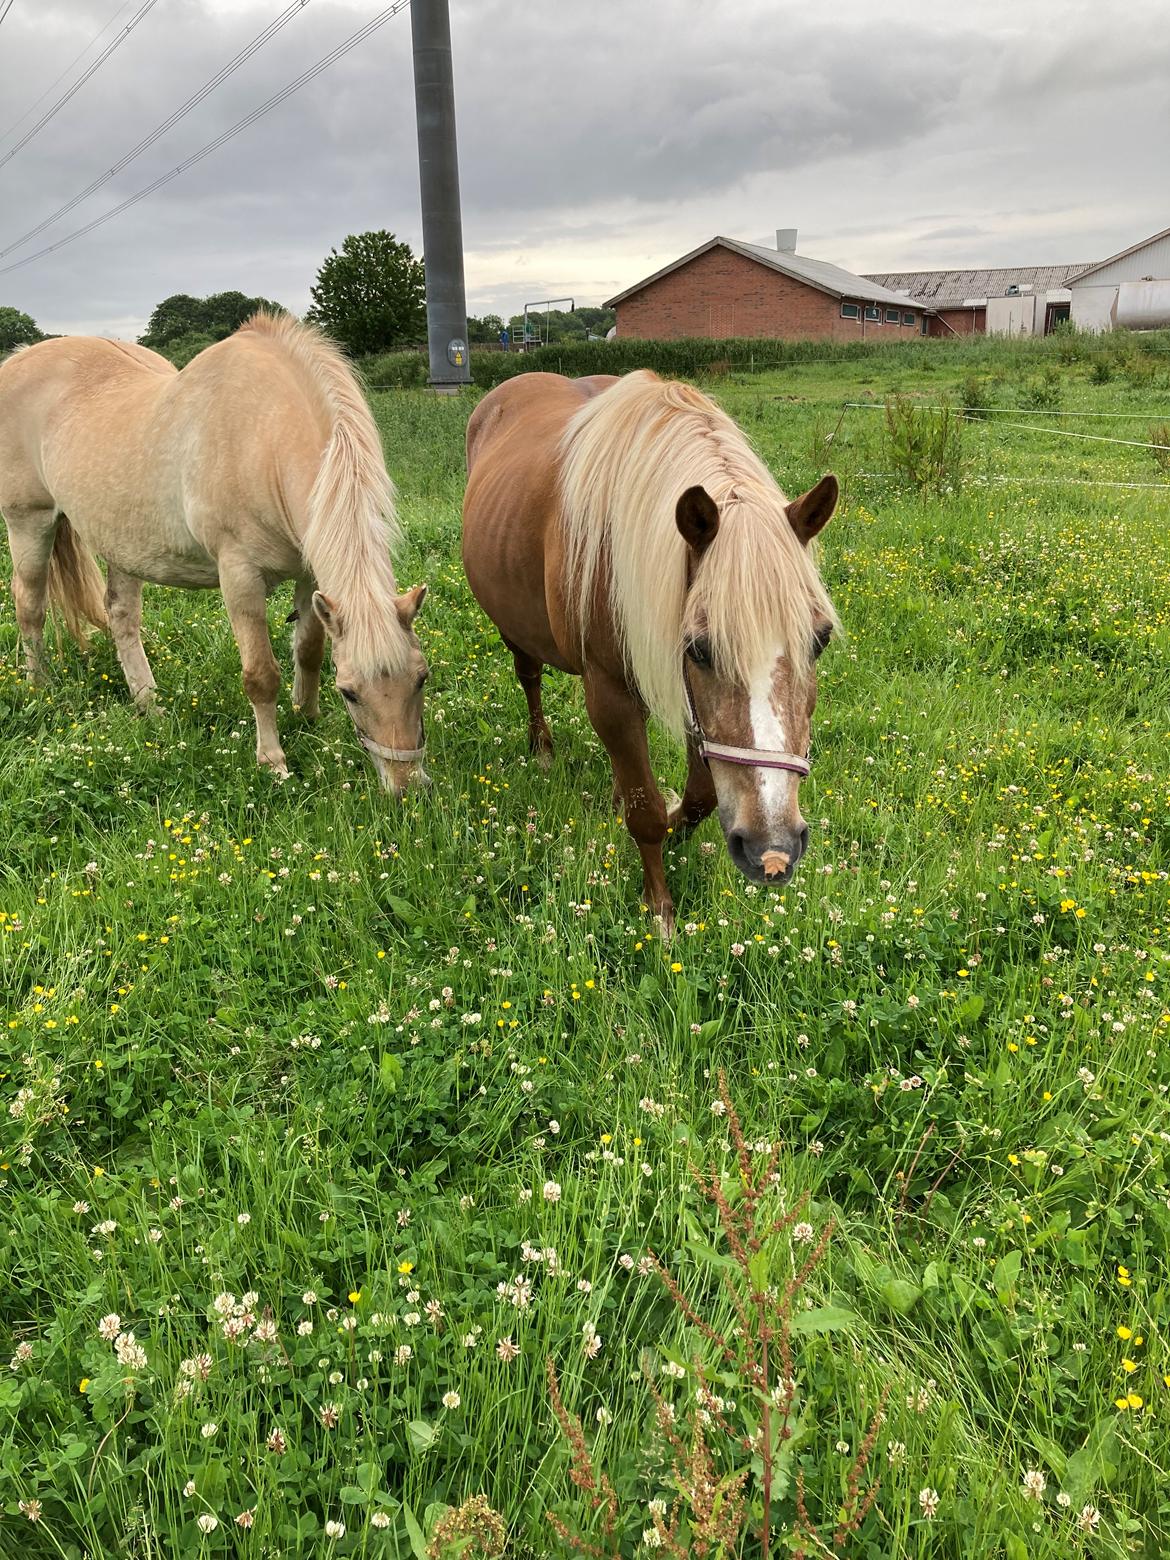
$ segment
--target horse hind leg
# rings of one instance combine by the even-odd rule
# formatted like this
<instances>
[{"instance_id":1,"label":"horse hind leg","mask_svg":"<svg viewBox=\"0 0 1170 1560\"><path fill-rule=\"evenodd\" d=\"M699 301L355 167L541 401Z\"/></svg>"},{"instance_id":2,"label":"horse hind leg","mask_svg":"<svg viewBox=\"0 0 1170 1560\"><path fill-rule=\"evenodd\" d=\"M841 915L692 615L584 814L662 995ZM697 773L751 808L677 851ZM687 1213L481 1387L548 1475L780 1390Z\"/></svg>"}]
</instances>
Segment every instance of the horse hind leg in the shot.
<instances>
[{"instance_id":1,"label":"horse hind leg","mask_svg":"<svg viewBox=\"0 0 1170 1560\"><path fill-rule=\"evenodd\" d=\"M528 746L540 766L547 769L551 763L554 746L551 732L545 719L542 704L542 688L543 662L527 654L505 638L505 643L512 653L517 678L525 694L529 715Z\"/></svg>"},{"instance_id":2,"label":"horse hind leg","mask_svg":"<svg viewBox=\"0 0 1170 1560\"><path fill-rule=\"evenodd\" d=\"M150 710L154 705L156 683L141 641L142 582L111 564L108 568L105 597L105 607L112 637L132 698L140 710Z\"/></svg>"},{"instance_id":3,"label":"horse hind leg","mask_svg":"<svg viewBox=\"0 0 1170 1560\"><path fill-rule=\"evenodd\" d=\"M48 681L49 671L44 649L43 634L48 594L49 573L56 532L56 513L51 507L9 507L4 511L13 566L12 584L17 621L21 639L28 679L35 685L42 686Z\"/></svg>"}]
</instances>

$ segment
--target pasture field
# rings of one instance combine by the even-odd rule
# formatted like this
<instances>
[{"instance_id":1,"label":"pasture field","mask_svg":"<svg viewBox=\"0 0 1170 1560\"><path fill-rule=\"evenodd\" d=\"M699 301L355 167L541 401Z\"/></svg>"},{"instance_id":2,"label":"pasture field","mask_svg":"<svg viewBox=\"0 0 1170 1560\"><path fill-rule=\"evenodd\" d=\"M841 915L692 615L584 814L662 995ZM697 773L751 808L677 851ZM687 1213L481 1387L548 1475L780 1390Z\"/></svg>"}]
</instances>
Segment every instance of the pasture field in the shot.
<instances>
[{"instance_id":1,"label":"pasture field","mask_svg":"<svg viewBox=\"0 0 1170 1560\"><path fill-rule=\"evenodd\" d=\"M1152 450L1000 426L1009 423L1143 441L1170 416L1170 358L1152 349L985 343L723 375L708 387L738 417L791 494L834 467L845 489L821 556L847 634L821 658L813 773L801 793L813 840L796 880L781 893L751 887L730 866L714 819L666 853L679 933L666 947L640 912L638 856L609 807L610 776L574 681L550 674L544 697L559 751L547 776L526 759L524 704L507 655L470 597L458 563L463 428L474 398L374 395L408 539L398 578L432 587L418 629L432 668L428 710L430 789L394 806L378 791L338 698L311 729L281 701L292 779L281 788L254 768L252 722L219 596L147 591L147 640L166 709L157 723L133 715L109 640L61 651L50 694L22 683L8 588L0 615L0 1147L0 1554L40 1557L446 1556L500 1553L491 1515L437 1522L474 1495L502 1515L517 1560L571 1553L547 1513L609 1554L757 1555L767 1461L774 1554L1030 1560L1170 1554L1170 951L1170 475ZM727 1285L740 1271L692 1169L713 1166L725 1211L744 1211L744 1173L728 1137L736 1114L750 1144L780 1144L758 1208L766 1235L751 1270L791 1313L772 1342L770 1413L752 1384ZM971 373L998 414L962 425L961 480L919 493L894 471L882 413L841 403L958 399ZM553 1419L547 1359L590 1456L590 1476ZM653 1252L726 1350L689 1320L652 1266ZM595 1489L604 1469L618 1512L609 1541ZM682 754L660 741L658 772L679 787ZM712 1465L689 1456L700 1406ZM282 641L287 592L270 609Z\"/></svg>"}]
</instances>

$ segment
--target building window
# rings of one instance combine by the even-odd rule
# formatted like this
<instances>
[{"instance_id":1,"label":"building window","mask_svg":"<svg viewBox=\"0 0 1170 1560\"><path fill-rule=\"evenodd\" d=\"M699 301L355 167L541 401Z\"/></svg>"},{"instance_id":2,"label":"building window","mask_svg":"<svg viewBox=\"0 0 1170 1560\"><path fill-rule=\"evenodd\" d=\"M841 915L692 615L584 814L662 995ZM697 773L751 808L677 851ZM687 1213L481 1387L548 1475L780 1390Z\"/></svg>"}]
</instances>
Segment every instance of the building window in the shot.
<instances>
[{"instance_id":1,"label":"building window","mask_svg":"<svg viewBox=\"0 0 1170 1560\"><path fill-rule=\"evenodd\" d=\"M899 324L900 312L898 309L893 309L887 308L885 311L885 323Z\"/></svg>"},{"instance_id":2,"label":"building window","mask_svg":"<svg viewBox=\"0 0 1170 1560\"><path fill-rule=\"evenodd\" d=\"M914 326L916 322L916 315L912 312L904 312L902 315L902 325Z\"/></svg>"},{"instance_id":3,"label":"building window","mask_svg":"<svg viewBox=\"0 0 1170 1560\"><path fill-rule=\"evenodd\" d=\"M864 312L864 319L868 321L880 322L882 313L881 309L877 304L866 305Z\"/></svg>"},{"instance_id":4,"label":"building window","mask_svg":"<svg viewBox=\"0 0 1170 1560\"><path fill-rule=\"evenodd\" d=\"M843 302L841 305L841 317L849 319L856 319L860 318L860 306L855 303Z\"/></svg>"}]
</instances>

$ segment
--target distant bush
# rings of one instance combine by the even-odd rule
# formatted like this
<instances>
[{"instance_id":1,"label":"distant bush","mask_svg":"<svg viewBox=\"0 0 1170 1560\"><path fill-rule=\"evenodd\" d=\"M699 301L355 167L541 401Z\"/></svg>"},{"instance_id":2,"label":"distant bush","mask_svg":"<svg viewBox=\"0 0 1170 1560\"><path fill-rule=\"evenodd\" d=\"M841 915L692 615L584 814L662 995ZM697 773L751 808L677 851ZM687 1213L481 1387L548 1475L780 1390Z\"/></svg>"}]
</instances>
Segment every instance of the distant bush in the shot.
<instances>
[{"instance_id":1,"label":"distant bush","mask_svg":"<svg viewBox=\"0 0 1170 1560\"><path fill-rule=\"evenodd\" d=\"M1170 474L1170 422L1164 422L1150 426L1149 434L1150 443L1155 447L1151 450L1155 463L1162 472Z\"/></svg>"},{"instance_id":2,"label":"distant bush","mask_svg":"<svg viewBox=\"0 0 1170 1560\"><path fill-rule=\"evenodd\" d=\"M411 388L426 386L430 363L425 355L417 350L376 355L361 360L359 367L368 388Z\"/></svg>"},{"instance_id":3,"label":"distant bush","mask_svg":"<svg viewBox=\"0 0 1170 1560\"><path fill-rule=\"evenodd\" d=\"M1019 390L1017 395L1018 403L1023 409L1034 411L1059 410L1062 398L1060 374L1054 365L1049 365L1042 375L1029 379Z\"/></svg>"},{"instance_id":4,"label":"distant bush","mask_svg":"<svg viewBox=\"0 0 1170 1560\"><path fill-rule=\"evenodd\" d=\"M206 333L191 331L180 335L153 349L167 358L178 368L182 369L197 355L220 338Z\"/></svg>"},{"instance_id":5,"label":"distant bush","mask_svg":"<svg viewBox=\"0 0 1170 1560\"><path fill-rule=\"evenodd\" d=\"M1111 359L1106 355L1102 354L1095 357L1090 368L1090 381L1095 384L1102 385L1110 382L1114 375L1114 368Z\"/></svg>"},{"instance_id":6,"label":"distant bush","mask_svg":"<svg viewBox=\"0 0 1170 1560\"><path fill-rule=\"evenodd\" d=\"M965 376L960 389L961 403L964 415L970 420L986 418L988 411L993 405L989 380L984 376L972 373Z\"/></svg>"}]
</instances>

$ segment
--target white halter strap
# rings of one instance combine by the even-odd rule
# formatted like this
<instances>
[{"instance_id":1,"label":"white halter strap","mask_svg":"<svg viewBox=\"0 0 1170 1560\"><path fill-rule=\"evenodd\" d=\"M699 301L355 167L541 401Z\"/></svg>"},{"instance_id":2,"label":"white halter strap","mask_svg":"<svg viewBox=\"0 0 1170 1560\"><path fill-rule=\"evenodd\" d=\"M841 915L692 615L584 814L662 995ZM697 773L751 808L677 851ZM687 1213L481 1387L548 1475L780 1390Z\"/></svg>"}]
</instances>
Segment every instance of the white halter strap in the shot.
<instances>
[{"instance_id":1,"label":"white halter strap","mask_svg":"<svg viewBox=\"0 0 1170 1560\"><path fill-rule=\"evenodd\" d=\"M425 755L425 745L414 749L401 749L387 747L377 743L363 733L359 732L359 739L363 747L370 753L392 762L403 763L413 763L421 761Z\"/></svg>"}]
</instances>

